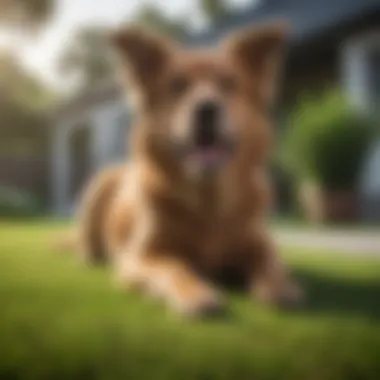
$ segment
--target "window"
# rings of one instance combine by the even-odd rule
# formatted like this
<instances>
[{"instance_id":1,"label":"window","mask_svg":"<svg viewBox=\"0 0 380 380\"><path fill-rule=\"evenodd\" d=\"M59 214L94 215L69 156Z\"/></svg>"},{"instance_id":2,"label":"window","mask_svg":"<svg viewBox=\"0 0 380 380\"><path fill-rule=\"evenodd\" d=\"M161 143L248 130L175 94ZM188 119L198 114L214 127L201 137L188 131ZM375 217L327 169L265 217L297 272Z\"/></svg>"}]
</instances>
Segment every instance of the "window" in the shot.
<instances>
[{"instance_id":1,"label":"window","mask_svg":"<svg viewBox=\"0 0 380 380\"><path fill-rule=\"evenodd\" d=\"M353 103L361 109L370 112L377 112L380 104L380 29L350 39L345 43L343 53L343 83Z\"/></svg>"},{"instance_id":2,"label":"window","mask_svg":"<svg viewBox=\"0 0 380 380\"><path fill-rule=\"evenodd\" d=\"M378 44L372 47L368 52L369 86L369 90L374 103L373 106L377 108L380 104L380 37L378 43Z\"/></svg>"}]
</instances>

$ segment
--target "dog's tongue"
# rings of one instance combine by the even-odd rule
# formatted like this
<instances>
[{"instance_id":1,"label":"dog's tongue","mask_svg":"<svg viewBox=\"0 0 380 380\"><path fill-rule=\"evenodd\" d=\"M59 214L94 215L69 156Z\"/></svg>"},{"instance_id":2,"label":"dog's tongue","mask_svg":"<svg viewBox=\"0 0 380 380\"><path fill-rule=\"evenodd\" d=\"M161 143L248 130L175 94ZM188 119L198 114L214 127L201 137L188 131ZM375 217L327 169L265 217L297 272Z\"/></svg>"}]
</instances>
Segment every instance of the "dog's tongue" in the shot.
<instances>
[{"instance_id":1,"label":"dog's tongue","mask_svg":"<svg viewBox=\"0 0 380 380\"><path fill-rule=\"evenodd\" d=\"M224 159L224 154L222 150L217 148L200 148L196 150L195 154L198 160L205 166L209 167L213 167L219 165Z\"/></svg>"}]
</instances>

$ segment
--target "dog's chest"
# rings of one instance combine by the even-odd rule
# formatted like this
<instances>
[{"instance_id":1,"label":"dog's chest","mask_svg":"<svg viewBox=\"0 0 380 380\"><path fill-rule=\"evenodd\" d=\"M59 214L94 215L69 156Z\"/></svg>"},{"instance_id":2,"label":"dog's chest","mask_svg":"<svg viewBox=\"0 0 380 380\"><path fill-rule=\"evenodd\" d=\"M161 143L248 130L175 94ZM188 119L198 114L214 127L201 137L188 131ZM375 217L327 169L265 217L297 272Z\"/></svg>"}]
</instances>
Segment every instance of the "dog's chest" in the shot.
<instances>
[{"instance_id":1,"label":"dog's chest","mask_svg":"<svg viewBox=\"0 0 380 380\"><path fill-rule=\"evenodd\" d=\"M233 254L234 248L238 241L239 229L236 223L233 219L225 219L227 220L215 221L204 224L198 240L198 249L199 265L207 270L216 270L225 265L231 260Z\"/></svg>"},{"instance_id":2,"label":"dog's chest","mask_svg":"<svg viewBox=\"0 0 380 380\"><path fill-rule=\"evenodd\" d=\"M233 258L235 248L238 246L240 237L247 221L247 212L248 204L242 204L243 198L237 196L237 192L230 188L225 186L209 187L206 186L203 190L200 214L201 216L196 235L198 256L199 265L208 270L217 270L229 264Z\"/></svg>"}]
</instances>

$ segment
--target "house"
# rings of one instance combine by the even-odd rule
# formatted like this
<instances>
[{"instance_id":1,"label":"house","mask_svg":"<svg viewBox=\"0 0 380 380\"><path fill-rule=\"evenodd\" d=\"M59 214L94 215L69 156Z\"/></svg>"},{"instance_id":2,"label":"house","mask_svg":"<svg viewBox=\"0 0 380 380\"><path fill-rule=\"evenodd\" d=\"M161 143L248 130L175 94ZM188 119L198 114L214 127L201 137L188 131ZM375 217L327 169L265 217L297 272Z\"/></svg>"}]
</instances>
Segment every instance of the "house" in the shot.
<instances>
[{"instance_id":1,"label":"house","mask_svg":"<svg viewBox=\"0 0 380 380\"><path fill-rule=\"evenodd\" d=\"M376 108L380 103L380 0L262 0L256 5L231 15L228 19L213 29L190 37L187 42L190 45L212 45L225 35L236 29L252 24L279 19L289 20L292 27L281 95L279 101L279 110L284 109L295 101L298 93L305 89L317 91L322 90L327 86L339 86L347 94L353 105L364 112L376 112ZM73 205L73 189L79 188L72 183L85 177L83 170L80 175L76 174L85 151L88 163L86 169L87 175L122 157L125 148L122 143L129 127L130 115L128 107L116 85L109 83L89 93L75 98L62 107L56 119L52 156L52 182L54 211L59 214L67 213ZM380 140L373 144L363 169L361 185L362 209L364 218L380 218ZM77 148L81 154L81 161L75 160L74 137L84 129L88 131L87 148L81 147Z\"/></svg>"},{"instance_id":2,"label":"house","mask_svg":"<svg viewBox=\"0 0 380 380\"><path fill-rule=\"evenodd\" d=\"M75 206L75 200L86 180L92 173L96 172L106 165L118 161L124 157L127 149L126 138L130 124L130 114L128 106L119 87L113 83L107 83L84 94L79 94L60 106L54 117L55 122L52 134L51 169L52 212L57 215L69 215Z\"/></svg>"}]
</instances>

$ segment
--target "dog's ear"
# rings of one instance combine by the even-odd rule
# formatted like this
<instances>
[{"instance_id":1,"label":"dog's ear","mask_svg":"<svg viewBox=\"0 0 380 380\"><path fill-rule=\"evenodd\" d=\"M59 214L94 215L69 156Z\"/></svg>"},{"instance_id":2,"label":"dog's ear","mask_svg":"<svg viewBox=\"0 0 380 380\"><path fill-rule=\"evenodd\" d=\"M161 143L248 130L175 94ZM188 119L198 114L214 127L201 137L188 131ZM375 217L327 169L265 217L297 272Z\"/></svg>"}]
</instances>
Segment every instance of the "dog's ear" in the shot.
<instances>
[{"instance_id":1,"label":"dog's ear","mask_svg":"<svg viewBox=\"0 0 380 380\"><path fill-rule=\"evenodd\" d=\"M283 58L285 45L289 30L289 25L284 22L276 22L262 26L257 26L237 33L233 35L224 42L224 46L227 52L234 62L249 78L250 83L257 89L259 95L265 103L270 104L275 98L279 71Z\"/></svg>"},{"instance_id":2,"label":"dog's ear","mask_svg":"<svg viewBox=\"0 0 380 380\"><path fill-rule=\"evenodd\" d=\"M167 67L170 61L172 55L173 47L171 43L162 37L155 34L151 31L143 30L137 27L129 27L112 32L110 38L113 46L121 62L123 70L127 75L128 82L133 86L143 90L153 84Z\"/></svg>"}]
</instances>

